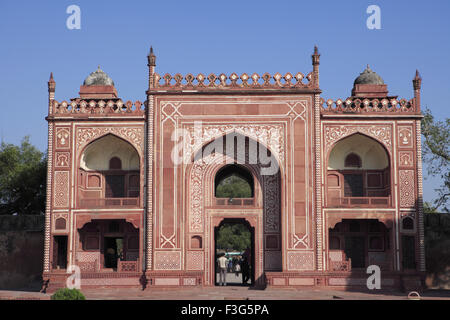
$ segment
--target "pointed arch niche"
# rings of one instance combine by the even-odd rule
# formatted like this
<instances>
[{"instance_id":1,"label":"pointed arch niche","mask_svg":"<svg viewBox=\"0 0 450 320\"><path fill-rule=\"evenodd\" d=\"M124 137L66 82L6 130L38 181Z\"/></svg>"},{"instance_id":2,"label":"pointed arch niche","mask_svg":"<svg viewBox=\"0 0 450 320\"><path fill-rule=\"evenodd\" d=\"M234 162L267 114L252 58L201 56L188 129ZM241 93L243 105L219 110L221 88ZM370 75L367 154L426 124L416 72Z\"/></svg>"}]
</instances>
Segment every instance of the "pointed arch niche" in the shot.
<instances>
[{"instance_id":1,"label":"pointed arch niche","mask_svg":"<svg viewBox=\"0 0 450 320\"><path fill-rule=\"evenodd\" d=\"M361 133L355 133L336 142L329 154L327 165L327 207L387 207L391 205L391 186L390 163L389 154L380 142Z\"/></svg>"},{"instance_id":2,"label":"pointed arch niche","mask_svg":"<svg viewBox=\"0 0 450 320\"><path fill-rule=\"evenodd\" d=\"M112 134L107 134L90 143L86 146L81 154L78 169L78 205L82 208L96 208L122 206L129 207L139 206L140 174L140 158L136 149L128 142Z\"/></svg>"}]
</instances>

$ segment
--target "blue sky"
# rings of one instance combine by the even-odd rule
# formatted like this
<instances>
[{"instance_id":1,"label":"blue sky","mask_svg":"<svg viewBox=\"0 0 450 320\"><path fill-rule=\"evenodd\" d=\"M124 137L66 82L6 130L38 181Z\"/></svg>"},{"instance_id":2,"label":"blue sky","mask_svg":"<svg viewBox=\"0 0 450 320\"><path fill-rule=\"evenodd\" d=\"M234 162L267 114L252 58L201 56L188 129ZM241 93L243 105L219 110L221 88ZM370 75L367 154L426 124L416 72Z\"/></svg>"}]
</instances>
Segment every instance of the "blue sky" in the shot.
<instances>
[{"instance_id":1,"label":"blue sky","mask_svg":"<svg viewBox=\"0 0 450 320\"><path fill-rule=\"evenodd\" d=\"M75 98L83 81L98 65L113 78L120 96L125 100L144 100L147 81L146 57L150 44L156 49L158 73L249 73L302 72L306 74L312 70L310 54L316 44L321 54L320 79L324 98L344 98L349 97L354 80L368 63L384 79L391 94L410 99L413 95L411 80L418 68L422 76L422 105L430 108L435 116L442 119L449 116L450 86L450 1L385 1L379 0L313 1L215 0L167 1L64 1L42 1L0 0L0 92L1 102L0 133L4 141L18 144L24 135L30 135L32 143L42 150L46 150L47 81L52 70L56 81L56 100ZM70 30L66 28L67 7L74 4L81 8L81 30ZM366 26L367 15L366 10L369 5L378 5L381 9L381 30L369 30ZM432 198L437 181L432 179L424 182L426 200Z\"/></svg>"}]
</instances>

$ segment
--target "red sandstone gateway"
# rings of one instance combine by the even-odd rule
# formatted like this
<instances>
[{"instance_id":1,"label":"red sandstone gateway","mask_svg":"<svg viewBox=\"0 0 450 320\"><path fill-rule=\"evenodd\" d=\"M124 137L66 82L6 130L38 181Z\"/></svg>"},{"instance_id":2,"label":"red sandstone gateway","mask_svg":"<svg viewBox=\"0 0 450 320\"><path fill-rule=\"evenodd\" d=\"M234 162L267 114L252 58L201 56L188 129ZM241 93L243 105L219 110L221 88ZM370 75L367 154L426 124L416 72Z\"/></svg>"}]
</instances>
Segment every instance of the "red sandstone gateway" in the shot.
<instances>
[{"instance_id":1,"label":"red sandstone gateway","mask_svg":"<svg viewBox=\"0 0 450 320\"><path fill-rule=\"evenodd\" d=\"M242 223L251 231L252 245L248 253L252 285L305 287L328 286L337 288L366 287L367 267L374 264L381 268L381 287L416 288L421 286L425 269L424 253L420 124L420 79L418 72L413 80L414 98L409 101L390 95L382 79L368 67L355 81L351 97L334 101L322 99L319 84L319 55L316 47L312 57L313 71L308 74L280 74L160 75L155 72L156 58L152 49L148 57L149 80L146 102L124 102L119 98L113 82L100 68L86 78L77 98L60 102L55 101L55 82L52 75L49 82L48 149L48 175L44 269L44 286L51 290L66 285L69 266L79 266L81 273L81 287L113 286L158 287L215 286L216 235L218 228L225 223ZM222 180L234 174L239 175L251 187L251 197L230 199L218 197L216 191Z\"/></svg>"}]
</instances>

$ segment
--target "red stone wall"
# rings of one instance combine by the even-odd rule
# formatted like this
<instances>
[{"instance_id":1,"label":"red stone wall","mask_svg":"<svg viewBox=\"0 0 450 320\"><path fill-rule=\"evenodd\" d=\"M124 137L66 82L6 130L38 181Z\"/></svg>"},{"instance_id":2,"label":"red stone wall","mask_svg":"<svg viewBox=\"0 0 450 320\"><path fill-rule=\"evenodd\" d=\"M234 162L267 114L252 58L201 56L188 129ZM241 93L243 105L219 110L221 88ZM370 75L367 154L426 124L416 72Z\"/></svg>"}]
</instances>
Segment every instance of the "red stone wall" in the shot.
<instances>
[{"instance_id":1,"label":"red stone wall","mask_svg":"<svg viewBox=\"0 0 450 320\"><path fill-rule=\"evenodd\" d=\"M154 270L185 270L189 268L208 272L212 262L210 243L213 236L208 226L208 216L206 209L213 186L214 173L222 164L218 164L202 169L187 164L181 165L174 169L171 152L180 140L173 141L172 136L175 130L183 129L194 134L194 122L201 121L202 140L200 144L187 147L190 153L196 152L204 145L231 132L236 132L254 139L267 135L272 140L261 142L268 145L280 165L281 173L281 184L280 188L281 202L279 207L280 217L274 227L279 237L279 251L263 256L268 262L264 264L261 250L260 267L265 268L277 260L281 262L280 268L291 270L314 270L313 216L312 211L313 196L312 189L313 178L312 125L312 95L258 95L254 96L224 95L162 95L155 97L155 118L154 139L155 143L153 180L155 188L154 193ZM198 196L203 198L198 203L204 210L198 213L191 206L191 184L196 182L195 170L206 170L203 177L203 194L198 191ZM190 236L201 236L205 246L204 250L189 251ZM245 217L245 212L235 213L235 217ZM260 239L262 248L267 239Z\"/></svg>"}]
</instances>

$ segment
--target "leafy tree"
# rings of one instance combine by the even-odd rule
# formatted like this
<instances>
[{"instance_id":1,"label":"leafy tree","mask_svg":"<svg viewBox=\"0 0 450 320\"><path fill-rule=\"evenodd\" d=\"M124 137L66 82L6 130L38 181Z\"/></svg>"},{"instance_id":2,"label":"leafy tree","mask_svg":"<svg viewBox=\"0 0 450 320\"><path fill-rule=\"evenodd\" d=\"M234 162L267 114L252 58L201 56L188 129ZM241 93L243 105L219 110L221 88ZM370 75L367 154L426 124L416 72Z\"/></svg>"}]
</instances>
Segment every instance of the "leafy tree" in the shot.
<instances>
[{"instance_id":1,"label":"leafy tree","mask_svg":"<svg viewBox=\"0 0 450 320\"><path fill-rule=\"evenodd\" d=\"M225 223L218 229L217 236L216 245L218 249L222 249L230 251L232 250L243 251L251 246L251 234L247 227L240 223L231 223L229 224Z\"/></svg>"},{"instance_id":2,"label":"leafy tree","mask_svg":"<svg viewBox=\"0 0 450 320\"><path fill-rule=\"evenodd\" d=\"M422 133L424 138L423 155L423 161L427 164L428 174L432 176L438 176L442 179L443 183L436 191L438 192L438 198L432 203L435 210L442 208L442 211L449 212L449 208L448 204L450 193L450 154L449 150L450 126L450 119L446 117L445 121L436 121L429 109L425 109L422 121Z\"/></svg>"},{"instance_id":3,"label":"leafy tree","mask_svg":"<svg viewBox=\"0 0 450 320\"><path fill-rule=\"evenodd\" d=\"M426 200L423 204L424 213L429 214L439 213L436 207L431 203L427 201Z\"/></svg>"},{"instance_id":4,"label":"leafy tree","mask_svg":"<svg viewBox=\"0 0 450 320\"><path fill-rule=\"evenodd\" d=\"M2 142L0 146L0 214L39 214L45 211L46 177L47 163L46 156L31 144L27 135L22 141L20 146L15 145Z\"/></svg>"},{"instance_id":5,"label":"leafy tree","mask_svg":"<svg viewBox=\"0 0 450 320\"><path fill-rule=\"evenodd\" d=\"M252 197L252 192L250 184L246 180L241 177L237 175L233 174L220 181L217 187L216 192L216 197L221 198L248 198Z\"/></svg>"}]
</instances>

